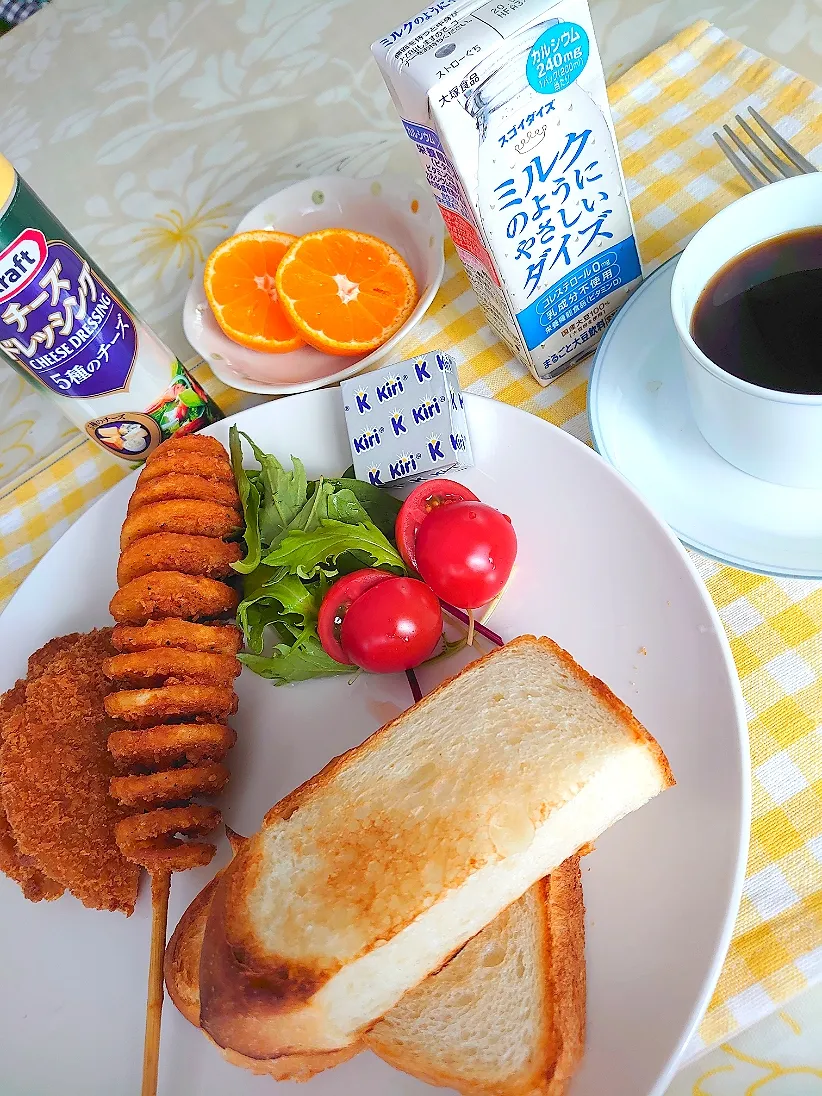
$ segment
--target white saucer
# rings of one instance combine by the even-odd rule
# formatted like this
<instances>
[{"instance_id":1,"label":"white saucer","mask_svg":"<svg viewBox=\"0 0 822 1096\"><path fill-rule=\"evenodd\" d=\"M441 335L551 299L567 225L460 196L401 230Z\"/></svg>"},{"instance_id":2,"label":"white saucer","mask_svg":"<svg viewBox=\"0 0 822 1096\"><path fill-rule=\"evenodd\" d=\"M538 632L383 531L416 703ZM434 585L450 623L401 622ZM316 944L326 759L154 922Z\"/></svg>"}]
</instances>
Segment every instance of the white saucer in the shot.
<instances>
[{"instance_id":1,"label":"white saucer","mask_svg":"<svg viewBox=\"0 0 822 1096\"><path fill-rule=\"evenodd\" d=\"M754 478L727 463L705 442L692 419L670 307L670 289L677 258L657 269L619 312L597 350L589 384L588 411L591 436L596 450L634 485L686 545L718 561L749 571L784 577L822 579L822 491L785 487Z\"/></svg>"}]
</instances>

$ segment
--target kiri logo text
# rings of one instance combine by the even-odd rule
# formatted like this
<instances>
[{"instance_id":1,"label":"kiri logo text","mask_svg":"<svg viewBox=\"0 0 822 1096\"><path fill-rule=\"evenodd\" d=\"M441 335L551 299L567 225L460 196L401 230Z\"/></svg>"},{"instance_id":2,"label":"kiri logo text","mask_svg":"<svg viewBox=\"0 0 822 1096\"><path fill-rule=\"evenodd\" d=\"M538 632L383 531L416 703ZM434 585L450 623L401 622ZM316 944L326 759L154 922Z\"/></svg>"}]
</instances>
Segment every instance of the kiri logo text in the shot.
<instances>
[{"instance_id":1,"label":"kiri logo text","mask_svg":"<svg viewBox=\"0 0 822 1096\"><path fill-rule=\"evenodd\" d=\"M397 461L389 463L389 474L392 480L407 476L416 471L418 466L416 458L410 454L401 454Z\"/></svg>"},{"instance_id":2,"label":"kiri logo text","mask_svg":"<svg viewBox=\"0 0 822 1096\"><path fill-rule=\"evenodd\" d=\"M371 409L369 402L368 393L362 389L355 394L356 408L360 414L370 413Z\"/></svg>"},{"instance_id":3,"label":"kiri logo text","mask_svg":"<svg viewBox=\"0 0 822 1096\"><path fill-rule=\"evenodd\" d=\"M432 435L428 440L428 452L430 459L433 463L445 459L445 455L442 449L442 442L436 435Z\"/></svg>"},{"instance_id":4,"label":"kiri logo text","mask_svg":"<svg viewBox=\"0 0 822 1096\"><path fill-rule=\"evenodd\" d=\"M465 435L451 433L450 438L451 445L455 452L461 451L463 452L467 449Z\"/></svg>"},{"instance_id":5,"label":"kiri logo text","mask_svg":"<svg viewBox=\"0 0 822 1096\"><path fill-rule=\"evenodd\" d=\"M412 408L412 414L414 423L419 424L430 420L442 413L442 409L439 396L424 400L418 407Z\"/></svg>"},{"instance_id":6,"label":"kiri logo text","mask_svg":"<svg viewBox=\"0 0 822 1096\"><path fill-rule=\"evenodd\" d=\"M353 438L354 451L356 454L365 452L381 444L380 432L382 428L374 428L363 433L357 437Z\"/></svg>"},{"instance_id":7,"label":"kiri logo text","mask_svg":"<svg viewBox=\"0 0 822 1096\"><path fill-rule=\"evenodd\" d=\"M404 391L403 381L397 376L387 378L384 383L376 385L375 389L377 400L380 404L395 398Z\"/></svg>"},{"instance_id":8,"label":"kiri logo text","mask_svg":"<svg viewBox=\"0 0 822 1096\"><path fill-rule=\"evenodd\" d=\"M47 256L47 244L44 234L37 229L25 229L0 255L0 303L12 297L30 283L45 263Z\"/></svg>"},{"instance_id":9,"label":"kiri logo text","mask_svg":"<svg viewBox=\"0 0 822 1096\"><path fill-rule=\"evenodd\" d=\"M428 364L425 358L421 358L414 363L414 367L417 381L421 383L432 380L430 374L428 371Z\"/></svg>"},{"instance_id":10,"label":"kiri logo text","mask_svg":"<svg viewBox=\"0 0 822 1096\"><path fill-rule=\"evenodd\" d=\"M398 437L403 434L407 433L407 428L404 423L404 412L396 412L391 415L390 423L395 437Z\"/></svg>"},{"instance_id":11,"label":"kiri logo text","mask_svg":"<svg viewBox=\"0 0 822 1096\"><path fill-rule=\"evenodd\" d=\"M373 485L382 486L381 473L381 469L377 467L373 467L368 470L369 482Z\"/></svg>"}]
</instances>

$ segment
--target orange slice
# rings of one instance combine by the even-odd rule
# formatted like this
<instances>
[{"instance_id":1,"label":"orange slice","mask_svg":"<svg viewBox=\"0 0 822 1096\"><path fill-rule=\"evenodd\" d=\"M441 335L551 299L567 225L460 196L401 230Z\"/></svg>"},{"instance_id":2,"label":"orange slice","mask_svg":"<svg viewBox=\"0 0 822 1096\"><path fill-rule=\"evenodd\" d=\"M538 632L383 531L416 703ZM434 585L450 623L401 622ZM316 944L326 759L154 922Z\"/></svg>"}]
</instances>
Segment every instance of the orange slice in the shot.
<instances>
[{"instance_id":1,"label":"orange slice","mask_svg":"<svg viewBox=\"0 0 822 1096\"><path fill-rule=\"evenodd\" d=\"M275 283L275 274L283 256L298 238L290 234L271 230L254 230L230 237L217 247L208 258L204 273L204 287L209 304L220 327L230 339L249 348L269 353L285 353L303 346L304 342L288 318L278 299Z\"/></svg>"},{"instance_id":2,"label":"orange slice","mask_svg":"<svg viewBox=\"0 0 822 1096\"><path fill-rule=\"evenodd\" d=\"M329 354L352 355L368 352L380 346L404 324L419 300L413 273L399 253L383 241L368 234L341 229L327 229L305 235L295 242L282 259L276 273L276 289L283 308L291 321L307 343Z\"/></svg>"}]
</instances>

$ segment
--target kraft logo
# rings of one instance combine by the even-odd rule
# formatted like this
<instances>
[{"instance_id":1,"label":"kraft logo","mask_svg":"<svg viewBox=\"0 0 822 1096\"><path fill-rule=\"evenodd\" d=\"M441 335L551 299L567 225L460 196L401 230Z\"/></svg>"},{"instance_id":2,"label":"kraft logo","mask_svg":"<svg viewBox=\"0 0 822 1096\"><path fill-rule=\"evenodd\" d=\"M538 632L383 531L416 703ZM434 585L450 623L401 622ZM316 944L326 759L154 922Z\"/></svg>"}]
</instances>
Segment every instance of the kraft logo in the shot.
<instances>
[{"instance_id":1,"label":"kraft logo","mask_svg":"<svg viewBox=\"0 0 822 1096\"><path fill-rule=\"evenodd\" d=\"M385 382L376 386L375 390L378 402L381 403L391 400L404 391L404 387L401 379L395 376L387 378Z\"/></svg>"},{"instance_id":2,"label":"kraft logo","mask_svg":"<svg viewBox=\"0 0 822 1096\"><path fill-rule=\"evenodd\" d=\"M17 237L0 255L0 303L12 297L31 282L45 263L47 256L47 244L44 234L38 230L30 228L23 231Z\"/></svg>"},{"instance_id":3,"label":"kraft logo","mask_svg":"<svg viewBox=\"0 0 822 1096\"><path fill-rule=\"evenodd\" d=\"M407 429L404 423L404 412L395 412L391 417L390 421L395 438L403 434L407 433Z\"/></svg>"},{"instance_id":4,"label":"kraft logo","mask_svg":"<svg viewBox=\"0 0 822 1096\"><path fill-rule=\"evenodd\" d=\"M417 470L417 462L414 456L410 454L401 454L396 462L389 463L389 474L392 480L406 476Z\"/></svg>"},{"instance_id":5,"label":"kraft logo","mask_svg":"<svg viewBox=\"0 0 822 1096\"><path fill-rule=\"evenodd\" d=\"M415 362L415 368L416 378L418 382L422 383L427 380L430 381L431 379L428 369L428 364L425 359L420 359Z\"/></svg>"},{"instance_id":6,"label":"kraft logo","mask_svg":"<svg viewBox=\"0 0 822 1096\"><path fill-rule=\"evenodd\" d=\"M367 451L382 443L378 429L372 429L353 439L354 453L362 453Z\"/></svg>"},{"instance_id":7,"label":"kraft logo","mask_svg":"<svg viewBox=\"0 0 822 1096\"><path fill-rule=\"evenodd\" d=\"M424 401L417 407L412 409L412 415L415 424L419 424L429 420L442 413L440 402L438 396Z\"/></svg>"},{"instance_id":8,"label":"kraft logo","mask_svg":"<svg viewBox=\"0 0 822 1096\"><path fill-rule=\"evenodd\" d=\"M372 411L368 399L368 393L362 389L355 394L356 405L357 411L361 414Z\"/></svg>"},{"instance_id":9,"label":"kraft logo","mask_svg":"<svg viewBox=\"0 0 822 1096\"><path fill-rule=\"evenodd\" d=\"M458 451L466 451L466 441L463 435L450 434L450 439L451 445L455 452Z\"/></svg>"},{"instance_id":10,"label":"kraft logo","mask_svg":"<svg viewBox=\"0 0 822 1096\"><path fill-rule=\"evenodd\" d=\"M432 462L445 459L445 455L442 450L440 439L433 435L428 439L428 450L429 456Z\"/></svg>"},{"instance_id":11,"label":"kraft logo","mask_svg":"<svg viewBox=\"0 0 822 1096\"><path fill-rule=\"evenodd\" d=\"M369 482L373 485L382 486L381 473L381 469L373 467L368 470Z\"/></svg>"}]
</instances>

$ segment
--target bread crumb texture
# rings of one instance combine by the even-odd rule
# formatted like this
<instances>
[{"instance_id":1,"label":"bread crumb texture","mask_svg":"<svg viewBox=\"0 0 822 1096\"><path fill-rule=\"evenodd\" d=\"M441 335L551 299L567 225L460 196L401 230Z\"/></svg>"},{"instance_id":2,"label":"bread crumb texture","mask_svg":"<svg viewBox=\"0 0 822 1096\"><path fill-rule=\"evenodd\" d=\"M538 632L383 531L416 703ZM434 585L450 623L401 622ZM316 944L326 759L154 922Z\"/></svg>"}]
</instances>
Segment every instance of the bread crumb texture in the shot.
<instances>
[{"instance_id":1,"label":"bread crumb texture","mask_svg":"<svg viewBox=\"0 0 822 1096\"><path fill-rule=\"evenodd\" d=\"M256 877L247 909L260 944L286 959L332 970L393 936L478 869L526 849L550 812L570 800L607 759L637 746L636 722L599 682L595 684L549 641L519 640L479 661L338 763L333 764L298 794L296 805L260 833L258 850L269 869ZM322 795L311 795L311 786L324 788Z\"/></svg>"}]
</instances>

